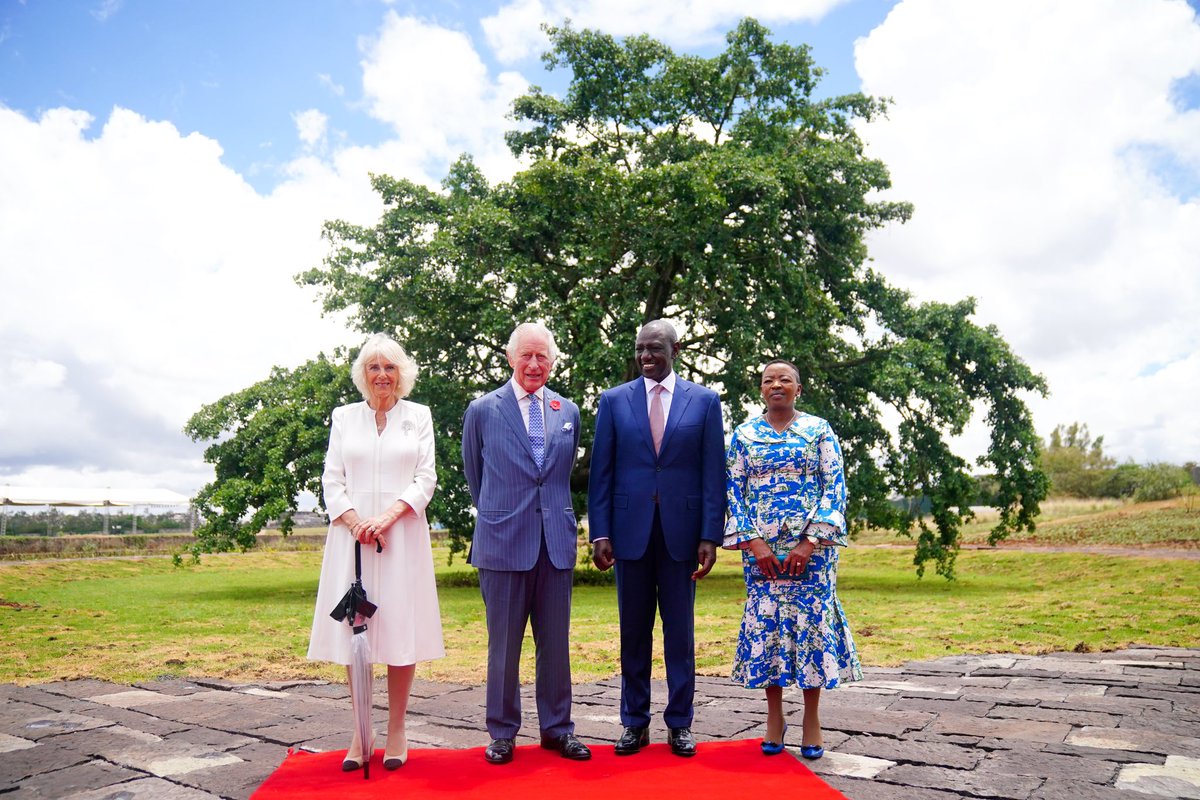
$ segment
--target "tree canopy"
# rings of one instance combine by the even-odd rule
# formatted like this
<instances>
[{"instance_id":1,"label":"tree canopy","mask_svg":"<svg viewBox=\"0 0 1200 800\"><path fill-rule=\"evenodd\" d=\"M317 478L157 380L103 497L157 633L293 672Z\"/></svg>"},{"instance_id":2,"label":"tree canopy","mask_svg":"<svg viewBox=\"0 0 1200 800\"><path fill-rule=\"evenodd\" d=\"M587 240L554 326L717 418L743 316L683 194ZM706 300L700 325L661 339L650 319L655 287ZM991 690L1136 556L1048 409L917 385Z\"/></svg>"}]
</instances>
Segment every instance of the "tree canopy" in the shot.
<instances>
[{"instance_id":1,"label":"tree canopy","mask_svg":"<svg viewBox=\"0 0 1200 800\"><path fill-rule=\"evenodd\" d=\"M373 227L332 220L323 229L331 250L323 265L297 277L319 291L326 311L346 311L358 331L391 331L423 367L413 398L433 407L440 483L430 515L448 527L459 550L471 534L470 504L459 466L460 421L468 401L510 377L503 349L515 323L540 318L553 330L564 353L550 384L582 406L582 454L572 481L582 508L599 391L636 376L632 346L638 326L655 318L670 318L682 336L678 372L721 392L731 425L740 423L758 402L758 370L769 357L787 357L801 368L804 409L830 420L845 449L852 520L917 534L916 564L951 576L958 531L973 493L972 468L948 443L980 409L991 432L990 447L977 466L996 474L1001 515L994 538L1031 526L1047 484L1037 464L1038 443L1022 394L1046 388L993 329L973 323L974 302L918 303L870 267L864 236L871 230L909 218L910 205L879 198L891 184L885 164L866 155L855 124L886 112L886 101L856 94L820 99L815 92L821 73L806 47L773 42L767 29L747 18L728 34L726 50L711 58L681 55L646 35L621 39L568 26L550 28L546 68L570 70L570 86L560 99L535 87L514 102L508 145L526 166L510 180L491 185L467 154L451 166L439 192L404 178L371 177L385 209ZM322 359L201 409L187 429L196 438L227 437L208 451L219 477L201 493L208 522L200 536L225 529L225 542L251 542L263 509L287 507L295 487L316 487L329 411L353 392L309 391L309 370L330 366ZM890 500L896 497L927 497L932 514L918 519ZM890 433L884 413L900 422Z\"/></svg>"}]
</instances>

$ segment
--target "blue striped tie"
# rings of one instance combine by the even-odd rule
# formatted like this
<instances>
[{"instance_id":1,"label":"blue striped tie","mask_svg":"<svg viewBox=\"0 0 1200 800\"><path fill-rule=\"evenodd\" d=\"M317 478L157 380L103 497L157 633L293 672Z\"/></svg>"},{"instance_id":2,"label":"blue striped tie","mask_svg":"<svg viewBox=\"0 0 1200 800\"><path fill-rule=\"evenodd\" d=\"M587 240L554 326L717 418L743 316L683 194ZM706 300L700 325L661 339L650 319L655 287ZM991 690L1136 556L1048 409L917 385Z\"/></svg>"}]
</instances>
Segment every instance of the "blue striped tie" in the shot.
<instances>
[{"instance_id":1,"label":"blue striped tie","mask_svg":"<svg viewBox=\"0 0 1200 800\"><path fill-rule=\"evenodd\" d=\"M534 394L529 394L529 438L536 465L540 471L543 465L545 443L545 435L543 415L540 399Z\"/></svg>"}]
</instances>

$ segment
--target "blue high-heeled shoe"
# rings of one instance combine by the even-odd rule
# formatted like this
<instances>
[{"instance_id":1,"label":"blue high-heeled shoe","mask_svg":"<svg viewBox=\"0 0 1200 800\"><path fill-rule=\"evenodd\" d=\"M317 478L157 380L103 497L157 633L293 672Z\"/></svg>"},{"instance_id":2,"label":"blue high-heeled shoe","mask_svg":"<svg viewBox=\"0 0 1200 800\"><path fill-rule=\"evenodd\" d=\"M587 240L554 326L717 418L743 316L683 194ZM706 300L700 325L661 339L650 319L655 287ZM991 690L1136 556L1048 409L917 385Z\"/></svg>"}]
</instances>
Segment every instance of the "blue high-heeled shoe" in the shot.
<instances>
[{"instance_id":1,"label":"blue high-heeled shoe","mask_svg":"<svg viewBox=\"0 0 1200 800\"><path fill-rule=\"evenodd\" d=\"M783 752L785 748L785 740L788 727L786 723L778 743L768 741L764 738L761 744L761 748L764 755L772 756L777 755Z\"/></svg>"},{"instance_id":2,"label":"blue high-heeled shoe","mask_svg":"<svg viewBox=\"0 0 1200 800\"><path fill-rule=\"evenodd\" d=\"M804 758L812 760L820 759L824 754L824 748L820 745L802 745L800 749L801 750L801 754Z\"/></svg>"}]
</instances>

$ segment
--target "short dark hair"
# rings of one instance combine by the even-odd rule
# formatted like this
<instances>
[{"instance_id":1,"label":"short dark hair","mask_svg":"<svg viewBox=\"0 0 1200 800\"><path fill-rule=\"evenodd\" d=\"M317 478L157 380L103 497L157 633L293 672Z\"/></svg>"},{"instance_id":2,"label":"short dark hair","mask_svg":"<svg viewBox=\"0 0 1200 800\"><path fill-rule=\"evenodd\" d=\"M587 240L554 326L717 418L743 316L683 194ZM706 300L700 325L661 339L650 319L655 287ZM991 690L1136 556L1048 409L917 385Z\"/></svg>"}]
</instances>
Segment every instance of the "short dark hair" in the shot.
<instances>
[{"instance_id":1,"label":"short dark hair","mask_svg":"<svg viewBox=\"0 0 1200 800\"><path fill-rule=\"evenodd\" d=\"M801 379L800 373L798 367L792 362L786 359L776 358L769 361L765 364L760 372L760 382L767 368L771 366L780 364L785 365L793 371L798 385Z\"/></svg>"},{"instance_id":2,"label":"short dark hair","mask_svg":"<svg viewBox=\"0 0 1200 800\"><path fill-rule=\"evenodd\" d=\"M647 322L639 329L639 333L642 331L662 331L666 336L670 345L673 346L679 341L677 332L672 324L665 319L660 318Z\"/></svg>"}]
</instances>

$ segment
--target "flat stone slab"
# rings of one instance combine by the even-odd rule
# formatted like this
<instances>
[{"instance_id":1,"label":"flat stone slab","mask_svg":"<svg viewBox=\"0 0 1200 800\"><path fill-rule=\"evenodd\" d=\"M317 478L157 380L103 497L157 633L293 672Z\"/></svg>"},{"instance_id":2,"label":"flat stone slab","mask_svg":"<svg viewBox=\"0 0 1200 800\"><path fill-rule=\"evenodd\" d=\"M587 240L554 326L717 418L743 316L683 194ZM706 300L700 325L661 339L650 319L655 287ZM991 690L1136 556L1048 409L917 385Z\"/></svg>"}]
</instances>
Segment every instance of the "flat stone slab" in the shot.
<instances>
[{"instance_id":1,"label":"flat stone slab","mask_svg":"<svg viewBox=\"0 0 1200 800\"><path fill-rule=\"evenodd\" d=\"M1200 650L1138 647L1115 653L953 656L894 668L865 670L866 680L821 694L826 757L803 763L852 800L1154 800L1161 797L1200 798ZM37 686L0 685L0 796L70 800L245 800L282 761L289 747L316 751L341 750L349 743L349 700L345 685L313 681L277 681L254 684L199 678L150 681L131 687L93 680L63 681ZM412 748L480 748L487 744L484 687L417 681L410 704L407 733ZM766 711L761 692L750 692L720 676L697 678L695 729L702 759L705 741L762 737ZM619 678L574 687L575 732L594 748L610 748L621 731ZM803 694L792 687L784 693L784 709L792 726L789 753L797 757ZM522 687L523 725L517 744L536 742L537 717L532 686ZM375 685L373 718L380 748L386 745L387 695L381 680ZM665 686L660 680L653 685L651 740L666 741L662 715Z\"/></svg>"},{"instance_id":2,"label":"flat stone slab","mask_svg":"<svg viewBox=\"0 0 1200 800\"><path fill-rule=\"evenodd\" d=\"M1065 742L1069 744L1102 748L1200 757L1200 738L1177 736L1150 731L1124 728L1110 729L1085 726L1069 735Z\"/></svg>"},{"instance_id":3,"label":"flat stone slab","mask_svg":"<svg viewBox=\"0 0 1200 800\"><path fill-rule=\"evenodd\" d=\"M1011 800L1025 800L1044 782L1041 778L981 772L977 770L967 771L928 766L899 765L884 771L878 778L889 782L993 798L1005 798Z\"/></svg>"},{"instance_id":4,"label":"flat stone slab","mask_svg":"<svg viewBox=\"0 0 1200 800\"><path fill-rule=\"evenodd\" d=\"M4 726L4 731L12 735L37 741L45 738L67 733L90 730L113 725L111 721L93 717L63 712L58 712L31 716L19 722Z\"/></svg>"},{"instance_id":5,"label":"flat stone slab","mask_svg":"<svg viewBox=\"0 0 1200 800\"><path fill-rule=\"evenodd\" d=\"M1164 765L1137 764L1124 766L1117 777L1116 787L1164 797L1187 798L1200 798L1200 759L1189 758L1180 756L1167 756Z\"/></svg>"},{"instance_id":6,"label":"flat stone slab","mask_svg":"<svg viewBox=\"0 0 1200 800\"><path fill-rule=\"evenodd\" d=\"M932 732L984 737L1002 738L1049 743L1063 742L1072 730L1071 724L1013 719L998 719L986 717L973 717L960 714L942 714L937 716L928 729Z\"/></svg>"},{"instance_id":7,"label":"flat stone slab","mask_svg":"<svg viewBox=\"0 0 1200 800\"><path fill-rule=\"evenodd\" d=\"M143 777L140 773L99 760L88 762L32 777L21 784L19 798L46 798L46 800L57 800L71 795L137 779Z\"/></svg>"},{"instance_id":8,"label":"flat stone slab","mask_svg":"<svg viewBox=\"0 0 1200 800\"><path fill-rule=\"evenodd\" d=\"M0 733L0 754L36 747L37 742L3 733Z\"/></svg>"},{"instance_id":9,"label":"flat stone slab","mask_svg":"<svg viewBox=\"0 0 1200 800\"><path fill-rule=\"evenodd\" d=\"M139 689L125 691L107 694L93 695L89 699L93 702L114 707L127 709L144 707L164 703L176 702L178 698L157 692Z\"/></svg>"},{"instance_id":10,"label":"flat stone slab","mask_svg":"<svg viewBox=\"0 0 1200 800\"><path fill-rule=\"evenodd\" d=\"M988 754L979 748L946 743L908 740L876 736L855 736L839 748L839 752L845 754L857 754L897 762L943 766L967 770L974 769Z\"/></svg>"},{"instance_id":11,"label":"flat stone slab","mask_svg":"<svg viewBox=\"0 0 1200 800\"><path fill-rule=\"evenodd\" d=\"M61 798L61 800L219 800L219 796L190 787L174 783L158 778L143 778L75 794Z\"/></svg>"},{"instance_id":12,"label":"flat stone slab","mask_svg":"<svg viewBox=\"0 0 1200 800\"><path fill-rule=\"evenodd\" d=\"M788 751L808 765L817 775L838 775L856 778L874 778L887 769L894 766L896 762L883 759L843 752L827 751L824 757L816 762L804 760L798 755L798 748L793 749L789 747Z\"/></svg>"}]
</instances>

